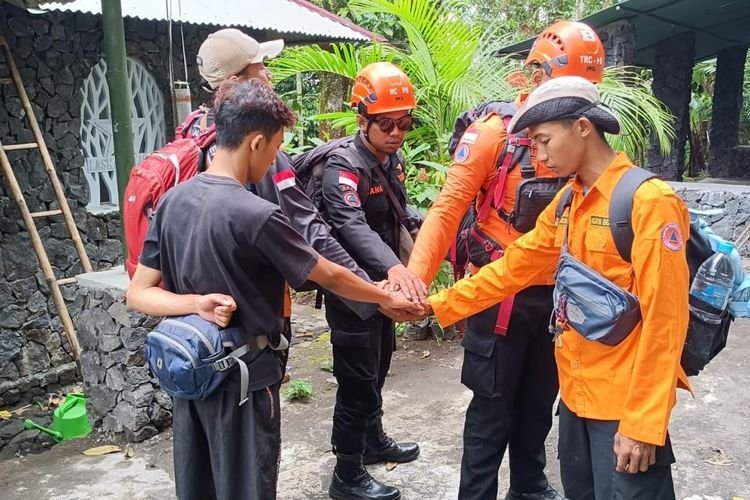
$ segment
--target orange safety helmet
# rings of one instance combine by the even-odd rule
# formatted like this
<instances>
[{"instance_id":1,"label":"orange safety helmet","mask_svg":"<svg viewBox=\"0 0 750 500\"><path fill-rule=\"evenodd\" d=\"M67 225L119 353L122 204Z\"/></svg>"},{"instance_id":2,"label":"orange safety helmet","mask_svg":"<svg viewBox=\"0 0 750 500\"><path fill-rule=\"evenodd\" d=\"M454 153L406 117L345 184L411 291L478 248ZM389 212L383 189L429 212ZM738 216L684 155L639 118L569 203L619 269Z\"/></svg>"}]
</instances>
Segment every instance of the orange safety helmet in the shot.
<instances>
[{"instance_id":1,"label":"orange safety helmet","mask_svg":"<svg viewBox=\"0 0 750 500\"><path fill-rule=\"evenodd\" d=\"M605 55L603 46L599 37L593 29L585 23L569 21L560 21L548 27L537 37L525 62L526 65L537 64L551 77L566 76L577 76L585 78L594 83L601 81L605 63Z\"/></svg>"},{"instance_id":2,"label":"orange safety helmet","mask_svg":"<svg viewBox=\"0 0 750 500\"><path fill-rule=\"evenodd\" d=\"M386 62L379 62L370 64L361 70L356 77L352 91L351 106L356 107L359 113L365 115L372 115L404 110L413 110L416 106L413 86L404 72L392 63Z\"/></svg>"}]
</instances>

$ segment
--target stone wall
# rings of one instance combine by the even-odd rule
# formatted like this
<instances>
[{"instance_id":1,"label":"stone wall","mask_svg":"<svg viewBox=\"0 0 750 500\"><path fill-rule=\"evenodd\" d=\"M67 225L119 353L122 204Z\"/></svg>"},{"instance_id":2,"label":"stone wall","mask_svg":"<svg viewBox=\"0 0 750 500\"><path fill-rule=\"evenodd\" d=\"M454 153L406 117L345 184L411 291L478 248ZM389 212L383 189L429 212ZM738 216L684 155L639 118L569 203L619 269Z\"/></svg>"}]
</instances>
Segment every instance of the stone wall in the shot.
<instances>
[{"instance_id":1,"label":"stone wall","mask_svg":"<svg viewBox=\"0 0 750 500\"><path fill-rule=\"evenodd\" d=\"M102 56L100 16L54 12L35 16L5 2L0 9L0 32L7 39L58 173L89 257L96 270L122 263L119 214L94 215L87 212L88 188L82 168L84 161L80 146L82 84ZM75 371L70 352L16 204L8 195L6 184L2 181L0 187L0 306L4 313L0 317L0 408L41 396L62 377L66 381ZM168 78L168 40L166 23L126 19L125 26L128 55L139 60L147 67L163 91L167 136L173 129ZM10 160L31 211L46 210L57 207L38 152L9 152ZM56 275L69 277L82 273L81 266L62 220L58 217L35 219ZM34 142L13 85L0 85L0 142L7 144ZM197 86L198 76L194 61L198 46L211 30L187 25L185 29L186 49L194 102L204 99ZM77 293L66 289L65 294L74 316L80 310ZM174 46L176 73L181 76L181 47L176 36Z\"/></svg>"},{"instance_id":2,"label":"stone wall","mask_svg":"<svg viewBox=\"0 0 750 500\"><path fill-rule=\"evenodd\" d=\"M12 418L6 421L0 420L0 460L5 459L13 458L19 455L26 455L32 453L38 453L46 450L53 446L56 442L50 435L35 429L24 430L24 418ZM33 421L45 427L50 427L53 419L48 415L39 417L37 416L33 417Z\"/></svg>"},{"instance_id":3,"label":"stone wall","mask_svg":"<svg viewBox=\"0 0 750 500\"><path fill-rule=\"evenodd\" d=\"M699 209L720 209L724 212L718 216L704 217L714 231L723 238L732 241L736 239L750 222L750 185L717 184L701 183L672 183L679 195L684 199L690 208ZM745 256L750 257L750 243L739 250Z\"/></svg>"},{"instance_id":4,"label":"stone wall","mask_svg":"<svg viewBox=\"0 0 750 500\"><path fill-rule=\"evenodd\" d=\"M635 50L636 28L633 22L627 19L614 22L596 29L604 47L606 58L606 66L626 65L627 66L633 65L635 61Z\"/></svg>"},{"instance_id":5,"label":"stone wall","mask_svg":"<svg viewBox=\"0 0 750 500\"><path fill-rule=\"evenodd\" d=\"M127 285L125 273L121 270L93 274L105 276L104 280L95 277L83 279L79 291L88 305L76 319L81 349L81 371L92 424L108 432L123 432L129 441L141 441L153 436L171 424L171 399L159 390L156 381L151 377L145 356L145 340L147 334L159 321L127 309L124 303L124 286L111 286L106 283L106 276L111 275L122 278Z\"/></svg>"}]
</instances>

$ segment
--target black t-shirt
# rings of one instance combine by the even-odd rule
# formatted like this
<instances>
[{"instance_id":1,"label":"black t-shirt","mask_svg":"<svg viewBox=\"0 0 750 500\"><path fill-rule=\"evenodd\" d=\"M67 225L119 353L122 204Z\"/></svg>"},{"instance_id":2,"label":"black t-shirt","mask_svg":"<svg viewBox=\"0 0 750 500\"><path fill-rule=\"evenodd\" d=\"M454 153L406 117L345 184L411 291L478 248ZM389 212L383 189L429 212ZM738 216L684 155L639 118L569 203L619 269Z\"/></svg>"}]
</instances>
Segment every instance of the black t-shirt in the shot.
<instances>
[{"instance_id":1,"label":"black t-shirt","mask_svg":"<svg viewBox=\"0 0 750 500\"><path fill-rule=\"evenodd\" d=\"M283 326L284 280L294 287L306 282L319 257L300 234L290 227L287 219L276 206L247 191L237 180L208 174L201 174L171 189L161 200L144 243L140 261L145 266L161 271L165 289L180 294L224 293L233 297L238 305L230 326L237 327L247 336L267 335L273 345L277 342Z\"/></svg>"}]
</instances>

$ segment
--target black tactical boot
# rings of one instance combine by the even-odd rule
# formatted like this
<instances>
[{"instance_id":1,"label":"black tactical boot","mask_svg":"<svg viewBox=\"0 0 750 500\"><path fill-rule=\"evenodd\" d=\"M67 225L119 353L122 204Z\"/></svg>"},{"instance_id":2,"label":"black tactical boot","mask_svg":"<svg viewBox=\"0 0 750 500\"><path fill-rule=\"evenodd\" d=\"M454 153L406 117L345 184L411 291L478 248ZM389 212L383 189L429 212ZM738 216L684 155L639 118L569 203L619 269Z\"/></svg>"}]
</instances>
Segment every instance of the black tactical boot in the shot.
<instances>
[{"instance_id":1,"label":"black tactical boot","mask_svg":"<svg viewBox=\"0 0 750 500\"><path fill-rule=\"evenodd\" d=\"M509 490L504 500L567 500L553 488L549 487L545 490L534 493L519 493Z\"/></svg>"},{"instance_id":2,"label":"black tactical boot","mask_svg":"<svg viewBox=\"0 0 750 500\"><path fill-rule=\"evenodd\" d=\"M364 454L363 463L368 465L380 462L389 462L404 463L412 461L419 457L420 451L418 444L413 442L397 443L385 434L382 424L382 418L378 417L374 425L367 432L366 448Z\"/></svg>"},{"instance_id":3,"label":"black tactical boot","mask_svg":"<svg viewBox=\"0 0 750 500\"><path fill-rule=\"evenodd\" d=\"M372 477L363 465L361 456L337 454L337 460L329 490L329 497L335 500L400 500L401 496L398 489L379 482Z\"/></svg>"}]
</instances>

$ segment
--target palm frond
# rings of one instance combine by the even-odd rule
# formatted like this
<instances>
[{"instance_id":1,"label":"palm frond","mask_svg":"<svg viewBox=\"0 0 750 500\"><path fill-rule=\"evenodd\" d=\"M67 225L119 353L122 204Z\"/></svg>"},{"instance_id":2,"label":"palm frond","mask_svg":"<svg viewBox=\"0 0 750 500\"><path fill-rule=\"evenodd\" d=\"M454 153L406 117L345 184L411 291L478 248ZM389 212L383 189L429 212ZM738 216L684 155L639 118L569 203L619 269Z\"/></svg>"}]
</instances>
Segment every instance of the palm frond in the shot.
<instances>
[{"instance_id":1,"label":"palm frond","mask_svg":"<svg viewBox=\"0 0 750 500\"><path fill-rule=\"evenodd\" d=\"M269 68L274 75L275 80L281 80L293 76L299 72L320 72L331 73L353 79L361 68L373 62L382 61L391 61L397 59L398 53L394 48L386 44L375 43L370 45L362 46L356 46L352 44L333 44L329 52L317 45L294 47L285 51L283 57L269 61Z\"/></svg>"},{"instance_id":2,"label":"palm frond","mask_svg":"<svg viewBox=\"0 0 750 500\"><path fill-rule=\"evenodd\" d=\"M674 133L671 114L667 107L654 95L650 88L649 82L629 67L610 67L605 70L603 81L598 85L602 101L618 115L622 128L622 134L608 138L613 147L627 152L632 158L643 160L653 134L663 155L669 154Z\"/></svg>"},{"instance_id":3,"label":"palm frond","mask_svg":"<svg viewBox=\"0 0 750 500\"><path fill-rule=\"evenodd\" d=\"M343 128L346 132L346 134L353 134L357 128L357 123L356 119L357 115L354 111L345 111L339 112L323 113L311 116L310 118L317 121L330 121L332 126L335 128Z\"/></svg>"}]
</instances>

